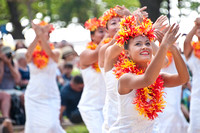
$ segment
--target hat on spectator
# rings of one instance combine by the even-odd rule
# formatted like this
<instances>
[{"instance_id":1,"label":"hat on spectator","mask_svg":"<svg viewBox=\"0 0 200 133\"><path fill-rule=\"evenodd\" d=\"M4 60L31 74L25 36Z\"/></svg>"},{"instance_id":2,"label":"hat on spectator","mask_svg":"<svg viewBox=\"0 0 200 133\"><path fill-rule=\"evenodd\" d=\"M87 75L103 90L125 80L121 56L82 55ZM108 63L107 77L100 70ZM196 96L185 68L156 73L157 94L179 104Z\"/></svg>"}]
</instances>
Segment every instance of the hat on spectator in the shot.
<instances>
[{"instance_id":1,"label":"hat on spectator","mask_svg":"<svg viewBox=\"0 0 200 133\"><path fill-rule=\"evenodd\" d=\"M15 55L15 59L18 60L22 58L26 58L25 57L27 50L28 49L22 48L17 50L16 49Z\"/></svg>"},{"instance_id":2,"label":"hat on spectator","mask_svg":"<svg viewBox=\"0 0 200 133\"><path fill-rule=\"evenodd\" d=\"M8 46L4 46L1 48L1 52L4 54L12 53L13 52L11 48Z\"/></svg>"},{"instance_id":3,"label":"hat on spectator","mask_svg":"<svg viewBox=\"0 0 200 133\"><path fill-rule=\"evenodd\" d=\"M74 53L74 51L72 47L70 46L66 46L61 49L62 51L62 58L69 55Z\"/></svg>"}]
</instances>

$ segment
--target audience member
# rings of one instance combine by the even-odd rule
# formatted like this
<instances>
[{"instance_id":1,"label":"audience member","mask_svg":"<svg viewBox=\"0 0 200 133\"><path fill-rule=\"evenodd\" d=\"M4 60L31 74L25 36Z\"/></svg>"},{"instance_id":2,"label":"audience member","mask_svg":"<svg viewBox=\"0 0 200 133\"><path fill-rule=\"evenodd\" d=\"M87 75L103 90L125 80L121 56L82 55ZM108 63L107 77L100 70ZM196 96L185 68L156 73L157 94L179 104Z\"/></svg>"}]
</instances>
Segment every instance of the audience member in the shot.
<instances>
[{"instance_id":1,"label":"audience member","mask_svg":"<svg viewBox=\"0 0 200 133\"><path fill-rule=\"evenodd\" d=\"M84 84L83 85L83 80L81 76L77 76L73 77L70 83L65 85L61 90L61 107L60 120L62 120L63 113L66 109L66 115L72 123L78 123L82 122L82 119L79 111L77 107L78 104L81 97L82 92Z\"/></svg>"},{"instance_id":2,"label":"audience member","mask_svg":"<svg viewBox=\"0 0 200 133\"><path fill-rule=\"evenodd\" d=\"M15 50L14 51L18 50L19 49L23 48L27 49L27 48L24 43L24 42L20 40L21 41L17 41L15 46Z\"/></svg>"}]
</instances>

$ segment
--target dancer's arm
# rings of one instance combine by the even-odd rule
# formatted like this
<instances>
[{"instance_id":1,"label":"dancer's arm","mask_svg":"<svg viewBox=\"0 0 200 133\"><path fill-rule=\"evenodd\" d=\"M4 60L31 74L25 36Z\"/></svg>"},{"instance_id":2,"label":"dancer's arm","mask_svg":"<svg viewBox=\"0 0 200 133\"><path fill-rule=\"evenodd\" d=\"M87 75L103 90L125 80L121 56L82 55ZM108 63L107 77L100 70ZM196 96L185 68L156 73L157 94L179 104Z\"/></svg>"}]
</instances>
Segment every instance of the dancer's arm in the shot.
<instances>
[{"instance_id":1,"label":"dancer's arm","mask_svg":"<svg viewBox=\"0 0 200 133\"><path fill-rule=\"evenodd\" d=\"M98 62L100 67L104 67L104 63L106 55L105 57L105 55L106 49L111 46L116 42L115 35L113 38L109 43L105 44L104 45L102 44L100 45L103 45L100 49L99 52Z\"/></svg>"},{"instance_id":2,"label":"dancer's arm","mask_svg":"<svg viewBox=\"0 0 200 133\"><path fill-rule=\"evenodd\" d=\"M173 56L173 57L175 64L178 74L173 74L171 75L163 73L162 75L164 82L164 86L167 87L173 87L185 84L189 79L189 75L186 65L181 56L180 53L175 45L172 45L169 49Z\"/></svg>"},{"instance_id":3,"label":"dancer's arm","mask_svg":"<svg viewBox=\"0 0 200 133\"><path fill-rule=\"evenodd\" d=\"M52 49L51 49L48 41L46 36L48 36L50 28L51 28L50 25L45 25L47 26L40 27L41 29L38 34L39 34L39 38L41 41L41 45L42 49L46 52L46 54L56 62L58 62L60 53L58 53L60 52L56 50L52 51Z\"/></svg>"},{"instance_id":4,"label":"dancer's arm","mask_svg":"<svg viewBox=\"0 0 200 133\"><path fill-rule=\"evenodd\" d=\"M174 44L174 43L178 38L181 35L176 36L179 29L179 25L174 28L175 24L174 25L170 27L170 28L165 35L157 53L156 54L156 55L150 64L147 68L144 74L140 75L133 74L129 73L123 75L119 80L119 93L122 94L126 94L130 92L133 89L143 88L148 86L154 83L157 78L159 74L161 69L164 62L165 57L169 47Z\"/></svg>"},{"instance_id":5,"label":"dancer's arm","mask_svg":"<svg viewBox=\"0 0 200 133\"><path fill-rule=\"evenodd\" d=\"M193 50L191 43L192 39L196 32L198 28L200 28L199 22L200 24L200 18L197 18L195 21L195 25L189 33L188 33L184 42L184 54L187 60L189 59Z\"/></svg>"},{"instance_id":6,"label":"dancer's arm","mask_svg":"<svg viewBox=\"0 0 200 133\"><path fill-rule=\"evenodd\" d=\"M38 37L36 36L34 40L30 45L27 50L26 57L26 59L28 63L31 62L32 58L32 55L35 48L38 42Z\"/></svg>"},{"instance_id":7,"label":"dancer's arm","mask_svg":"<svg viewBox=\"0 0 200 133\"><path fill-rule=\"evenodd\" d=\"M95 50L93 50L87 49L83 51L80 55L80 65L81 69L85 69L86 68L92 64L97 62L98 60L98 53L101 46L99 44Z\"/></svg>"}]
</instances>

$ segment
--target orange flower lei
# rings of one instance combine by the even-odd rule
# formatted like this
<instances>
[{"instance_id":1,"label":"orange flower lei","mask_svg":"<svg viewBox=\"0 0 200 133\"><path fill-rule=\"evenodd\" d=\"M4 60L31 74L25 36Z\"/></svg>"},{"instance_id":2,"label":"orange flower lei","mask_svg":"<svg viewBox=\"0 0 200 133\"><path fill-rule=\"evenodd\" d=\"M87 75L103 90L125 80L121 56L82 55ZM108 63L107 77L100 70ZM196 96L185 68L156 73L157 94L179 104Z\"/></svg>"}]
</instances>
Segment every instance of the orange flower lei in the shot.
<instances>
[{"instance_id":1,"label":"orange flower lei","mask_svg":"<svg viewBox=\"0 0 200 133\"><path fill-rule=\"evenodd\" d=\"M172 53L168 51L167 54L168 62L166 66L167 67L172 63L172 59L173 59ZM159 45L160 47L160 42Z\"/></svg>"},{"instance_id":2,"label":"orange flower lei","mask_svg":"<svg viewBox=\"0 0 200 133\"><path fill-rule=\"evenodd\" d=\"M87 49L95 50L97 46L97 44L96 44L91 41L91 43L90 41L87 45ZM98 62L92 64L92 68L96 70L96 72L101 72L99 66L98 67Z\"/></svg>"},{"instance_id":3,"label":"orange flower lei","mask_svg":"<svg viewBox=\"0 0 200 133\"><path fill-rule=\"evenodd\" d=\"M157 117L159 112L162 112L165 106L164 103L166 103L163 98L164 91L163 82L164 84L162 77L159 75L155 82L151 85L147 87L138 89L136 91L136 98L134 98L133 103L134 104L136 105L136 111L137 109L140 115L144 115L144 117L148 117L149 120L153 120ZM122 52L119 57L117 62L114 66L115 68L113 71L117 78L119 79L123 74L128 73L133 73L139 75L143 74L144 72L144 70L138 69L138 67L131 61L125 56L124 52Z\"/></svg>"},{"instance_id":4,"label":"orange flower lei","mask_svg":"<svg viewBox=\"0 0 200 133\"><path fill-rule=\"evenodd\" d=\"M173 59L172 53L168 51L167 53L168 63L166 66L167 67L172 63L172 59Z\"/></svg>"},{"instance_id":5,"label":"orange flower lei","mask_svg":"<svg viewBox=\"0 0 200 133\"><path fill-rule=\"evenodd\" d=\"M128 16L124 18L123 18L120 23L120 29L118 33L118 36L116 37L117 43L117 45L122 46L131 38L133 38L140 35L147 36L151 42L155 37L154 32L154 30L152 28L152 24L151 20L147 18L143 18L143 22L141 22L141 24L137 26L136 24L136 20L134 16Z\"/></svg>"},{"instance_id":6,"label":"orange flower lei","mask_svg":"<svg viewBox=\"0 0 200 133\"><path fill-rule=\"evenodd\" d=\"M43 50L39 44L38 43L34 50L32 57L33 57L33 62L36 66L37 67L40 69L42 69L46 67L49 61L49 58L45 51ZM54 45L50 43L51 50L52 49L54 49Z\"/></svg>"},{"instance_id":7,"label":"orange flower lei","mask_svg":"<svg viewBox=\"0 0 200 133\"><path fill-rule=\"evenodd\" d=\"M104 39L102 43L105 44L109 43L112 39L113 38L107 38L105 39Z\"/></svg>"},{"instance_id":8,"label":"orange flower lei","mask_svg":"<svg viewBox=\"0 0 200 133\"><path fill-rule=\"evenodd\" d=\"M111 10L106 11L100 19L101 19L101 23L103 27L104 26L105 27L108 21L114 17L123 17L119 15L115 12L115 10L114 9L118 8L116 7L112 8L109 9Z\"/></svg>"},{"instance_id":9,"label":"orange flower lei","mask_svg":"<svg viewBox=\"0 0 200 133\"><path fill-rule=\"evenodd\" d=\"M194 50L194 54L199 60L200 58L200 41L196 42L193 41L192 44Z\"/></svg>"},{"instance_id":10,"label":"orange flower lei","mask_svg":"<svg viewBox=\"0 0 200 133\"><path fill-rule=\"evenodd\" d=\"M92 18L94 19L90 19L86 21L84 25L86 29L90 30L91 31L95 31L100 25L101 27L100 22L100 20L96 19L98 18Z\"/></svg>"}]
</instances>

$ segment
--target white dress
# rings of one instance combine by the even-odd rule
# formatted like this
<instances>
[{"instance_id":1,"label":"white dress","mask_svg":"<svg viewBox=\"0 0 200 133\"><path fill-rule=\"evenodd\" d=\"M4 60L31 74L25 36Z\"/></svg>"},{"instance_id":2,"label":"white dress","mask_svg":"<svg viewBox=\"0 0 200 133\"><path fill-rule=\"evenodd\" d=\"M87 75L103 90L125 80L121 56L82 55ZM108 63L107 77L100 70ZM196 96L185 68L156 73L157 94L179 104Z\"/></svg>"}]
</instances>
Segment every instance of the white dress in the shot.
<instances>
[{"instance_id":1,"label":"white dress","mask_svg":"<svg viewBox=\"0 0 200 133\"><path fill-rule=\"evenodd\" d=\"M30 79L25 94L25 104L26 116L25 133L65 133L60 124L59 117L61 103L60 102L60 94L57 86L56 79L56 72L57 64L51 59L49 59L49 63L48 64L45 68L41 69L39 69L32 63L29 64L30 72Z\"/></svg>"},{"instance_id":2,"label":"white dress","mask_svg":"<svg viewBox=\"0 0 200 133\"><path fill-rule=\"evenodd\" d=\"M117 111L118 106L117 89L117 85L118 81L115 76L113 72L113 70L109 70L111 71L105 72L106 94L106 98L104 107L103 112L104 117L103 130L102 128L103 132L104 133L108 133L109 130L112 124L117 120L118 110Z\"/></svg>"},{"instance_id":3,"label":"white dress","mask_svg":"<svg viewBox=\"0 0 200 133\"><path fill-rule=\"evenodd\" d=\"M191 56L188 61L188 64L191 70L193 75L192 80L192 88L191 93L190 110L190 119L189 130L188 128L189 133L200 133L200 112L199 114L200 106L200 59L197 58L194 54L193 52L191 55Z\"/></svg>"},{"instance_id":4,"label":"white dress","mask_svg":"<svg viewBox=\"0 0 200 133\"><path fill-rule=\"evenodd\" d=\"M155 122L158 124L159 132L162 133L187 133L188 125L188 124L181 110L181 98L182 86L179 86L175 87L171 87L169 88L165 87L164 92L166 93L164 98L166 102L166 106L162 113L159 114L159 119ZM174 61L172 61L172 63L167 67L162 69L161 72L170 73L168 74L173 74L177 73L177 72Z\"/></svg>"},{"instance_id":5,"label":"white dress","mask_svg":"<svg viewBox=\"0 0 200 133\"><path fill-rule=\"evenodd\" d=\"M134 90L129 93L124 95L119 95L121 94L117 93L118 97L118 116L117 120L111 127L109 133L152 133L154 125L154 120L148 120L148 119L141 115L140 116L138 112L135 108L135 104L132 104L133 100L135 97L136 90Z\"/></svg>"},{"instance_id":6,"label":"white dress","mask_svg":"<svg viewBox=\"0 0 200 133\"><path fill-rule=\"evenodd\" d=\"M102 133L103 116L103 108L105 101L105 83L102 74L97 72L90 66L88 68L81 70L84 82L84 87L83 91L78 107L84 122L86 125L90 133Z\"/></svg>"}]
</instances>

